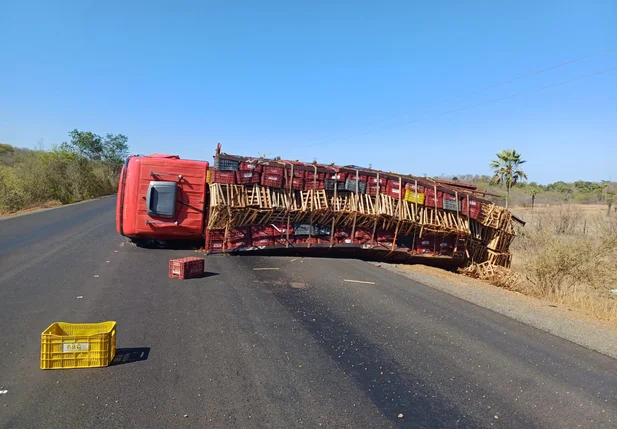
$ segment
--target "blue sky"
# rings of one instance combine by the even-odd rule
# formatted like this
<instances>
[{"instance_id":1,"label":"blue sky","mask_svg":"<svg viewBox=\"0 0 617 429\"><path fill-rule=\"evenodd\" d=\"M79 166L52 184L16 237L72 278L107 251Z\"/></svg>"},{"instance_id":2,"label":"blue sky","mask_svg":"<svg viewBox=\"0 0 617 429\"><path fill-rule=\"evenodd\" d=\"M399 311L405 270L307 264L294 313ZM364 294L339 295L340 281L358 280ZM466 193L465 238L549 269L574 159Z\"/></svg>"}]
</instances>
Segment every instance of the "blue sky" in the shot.
<instances>
[{"instance_id":1,"label":"blue sky","mask_svg":"<svg viewBox=\"0 0 617 429\"><path fill-rule=\"evenodd\" d=\"M33 148L42 139L46 148L65 140L70 129L127 134L133 153L174 153L186 158L211 159L217 142L222 142L225 152L361 165L419 175L489 173L488 162L499 149L515 148L524 154L529 180L545 183L560 180L617 180L617 69L555 86L551 85L617 67L617 48L617 34L617 3L613 0L575 1L374 1L252 2L26 1L4 2L0 9L0 142ZM522 79L514 79L586 55L592 57ZM515 94L519 96L491 102Z\"/></svg>"}]
</instances>

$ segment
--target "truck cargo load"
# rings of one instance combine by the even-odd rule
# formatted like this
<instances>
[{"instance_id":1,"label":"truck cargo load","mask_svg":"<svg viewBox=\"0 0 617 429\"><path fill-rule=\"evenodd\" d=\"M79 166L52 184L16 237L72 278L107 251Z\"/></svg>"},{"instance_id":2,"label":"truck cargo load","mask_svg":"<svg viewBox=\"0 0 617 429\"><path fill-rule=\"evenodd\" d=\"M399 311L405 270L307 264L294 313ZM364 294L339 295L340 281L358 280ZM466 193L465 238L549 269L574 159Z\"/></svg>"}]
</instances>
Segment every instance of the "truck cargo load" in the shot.
<instances>
[{"instance_id":1,"label":"truck cargo load","mask_svg":"<svg viewBox=\"0 0 617 429\"><path fill-rule=\"evenodd\" d=\"M345 250L363 254L402 255L417 258L447 259L460 263L489 261L495 265L510 266L509 246L515 235L512 216L510 212L486 199L473 186L381 171L355 166L340 166L275 159L255 158L224 154L218 145L212 169L207 162L182 160L175 156L153 155L146 157L130 157L125 164L120 181L117 217L118 232L131 238L174 239L203 239L205 252L218 253L275 250L281 253L306 249L326 251Z\"/></svg>"}]
</instances>

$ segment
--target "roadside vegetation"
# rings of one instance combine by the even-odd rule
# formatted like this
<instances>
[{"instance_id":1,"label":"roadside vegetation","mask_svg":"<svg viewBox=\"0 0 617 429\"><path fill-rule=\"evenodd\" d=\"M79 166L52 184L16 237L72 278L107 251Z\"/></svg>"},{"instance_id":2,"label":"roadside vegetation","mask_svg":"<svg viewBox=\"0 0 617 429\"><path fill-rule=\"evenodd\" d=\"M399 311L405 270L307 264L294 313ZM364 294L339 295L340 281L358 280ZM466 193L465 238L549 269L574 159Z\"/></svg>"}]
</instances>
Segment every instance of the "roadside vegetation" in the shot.
<instances>
[{"instance_id":1,"label":"roadside vegetation","mask_svg":"<svg viewBox=\"0 0 617 429\"><path fill-rule=\"evenodd\" d=\"M606 320L617 321L617 183L607 181L597 182L579 181L568 183L561 181L546 185L526 181L527 175L520 167L525 162L516 150L502 150L490 164L494 176L464 175L447 179L475 184L481 190L487 192L486 197L506 206L519 218L527 222L525 226L517 225L517 236L510 250L513 255L512 274L505 283L503 277L495 276L494 284L510 288L518 292L582 310L595 317Z\"/></svg>"},{"instance_id":2,"label":"roadside vegetation","mask_svg":"<svg viewBox=\"0 0 617 429\"><path fill-rule=\"evenodd\" d=\"M22 149L6 144L0 144L0 213L10 213L30 208L54 204L66 204L110 194L116 192L118 179L124 158L128 155L127 137L120 134L116 135L108 134L104 137L88 132L74 130L69 133L70 140L54 147L50 151Z\"/></svg>"},{"instance_id":3,"label":"roadside vegetation","mask_svg":"<svg viewBox=\"0 0 617 429\"><path fill-rule=\"evenodd\" d=\"M533 211L529 208L514 208L513 213L528 221L525 227L518 227L518 236L515 240L511 249L514 256L512 269L519 279L514 283L513 289L525 294L548 299L554 302L578 308L602 319L617 321L617 213L607 213L604 205L593 205L564 204L536 207Z\"/></svg>"}]
</instances>

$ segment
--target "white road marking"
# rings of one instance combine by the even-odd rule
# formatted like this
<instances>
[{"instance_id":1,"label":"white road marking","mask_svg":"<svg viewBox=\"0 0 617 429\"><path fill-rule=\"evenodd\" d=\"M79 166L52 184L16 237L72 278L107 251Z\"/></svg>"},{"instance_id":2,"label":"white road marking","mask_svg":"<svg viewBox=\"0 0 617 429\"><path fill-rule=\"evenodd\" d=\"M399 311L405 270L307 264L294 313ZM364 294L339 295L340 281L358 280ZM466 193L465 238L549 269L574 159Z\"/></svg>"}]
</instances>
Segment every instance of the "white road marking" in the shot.
<instances>
[{"instance_id":1,"label":"white road marking","mask_svg":"<svg viewBox=\"0 0 617 429\"><path fill-rule=\"evenodd\" d=\"M365 284L374 285L377 283L368 281L353 280L345 279L342 281L347 282L354 283Z\"/></svg>"}]
</instances>

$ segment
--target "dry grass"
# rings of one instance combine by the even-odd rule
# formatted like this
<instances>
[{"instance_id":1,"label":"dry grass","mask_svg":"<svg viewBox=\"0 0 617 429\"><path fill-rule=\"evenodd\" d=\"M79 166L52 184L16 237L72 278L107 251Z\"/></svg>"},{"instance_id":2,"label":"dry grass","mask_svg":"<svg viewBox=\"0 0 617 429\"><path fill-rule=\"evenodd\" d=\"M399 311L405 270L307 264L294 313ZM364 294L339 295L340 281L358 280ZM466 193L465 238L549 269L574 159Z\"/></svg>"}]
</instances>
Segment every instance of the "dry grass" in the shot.
<instances>
[{"instance_id":1,"label":"dry grass","mask_svg":"<svg viewBox=\"0 0 617 429\"><path fill-rule=\"evenodd\" d=\"M537 208L533 211L527 208L521 209L512 209L514 213L527 221L527 225L517 231L519 235L511 249L514 255L512 270L521 277L512 288L522 293L578 308L600 319L617 321L617 298L609 292L613 289L617 289L617 215L613 214L607 215L606 206L561 205Z\"/></svg>"},{"instance_id":2,"label":"dry grass","mask_svg":"<svg viewBox=\"0 0 617 429\"><path fill-rule=\"evenodd\" d=\"M6 211L0 210L0 216L13 216L25 213L42 209L57 207L63 205L60 201L50 201L44 203L35 205L35 206L20 210L16 211Z\"/></svg>"}]
</instances>

